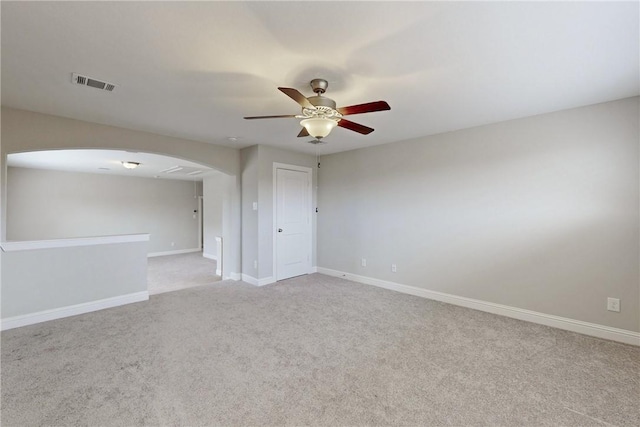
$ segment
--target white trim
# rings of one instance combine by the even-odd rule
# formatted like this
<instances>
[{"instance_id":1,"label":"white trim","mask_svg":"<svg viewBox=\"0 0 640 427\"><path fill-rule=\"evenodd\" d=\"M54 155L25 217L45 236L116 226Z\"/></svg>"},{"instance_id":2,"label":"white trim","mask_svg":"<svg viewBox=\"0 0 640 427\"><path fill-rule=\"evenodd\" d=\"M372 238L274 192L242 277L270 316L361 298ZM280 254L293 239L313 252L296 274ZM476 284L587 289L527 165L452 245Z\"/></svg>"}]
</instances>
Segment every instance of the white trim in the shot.
<instances>
[{"instance_id":1,"label":"white trim","mask_svg":"<svg viewBox=\"0 0 640 427\"><path fill-rule=\"evenodd\" d=\"M223 277L223 279L228 280L238 281L242 280L242 274L238 273L235 273L231 272L229 276Z\"/></svg>"},{"instance_id":2,"label":"white trim","mask_svg":"<svg viewBox=\"0 0 640 427\"><path fill-rule=\"evenodd\" d=\"M242 281L255 286L263 286L271 284L276 282L274 278L273 277L269 277L260 279L257 279L247 274L243 273L242 274Z\"/></svg>"},{"instance_id":3,"label":"white trim","mask_svg":"<svg viewBox=\"0 0 640 427\"><path fill-rule=\"evenodd\" d=\"M539 324L619 342L640 346L640 333L577 320L494 303L415 287L353 274L324 268L318 266L319 273L335 277L339 277L356 282L379 287L403 293L465 307Z\"/></svg>"},{"instance_id":4,"label":"white trim","mask_svg":"<svg viewBox=\"0 0 640 427\"><path fill-rule=\"evenodd\" d=\"M216 260L217 264L216 265L216 275L222 277L222 266L223 262L222 255L223 257L222 246L222 237L218 236L215 237L216 245L216 249L217 253Z\"/></svg>"},{"instance_id":5,"label":"white trim","mask_svg":"<svg viewBox=\"0 0 640 427\"><path fill-rule=\"evenodd\" d=\"M276 281L274 277L268 277L266 278L258 279L258 286L263 286L271 284L276 283Z\"/></svg>"},{"instance_id":6,"label":"white trim","mask_svg":"<svg viewBox=\"0 0 640 427\"><path fill-rule=\"evenodd\" d=\"M129 235L119 235L103 236L49 240L27 241L8 241L0 243L0 246L4 252L44 249L98 245L105 244L112 244L136 242L149 241L149 234L133 234Z\"/></svg>"},{"instance_id":7,"label":"white trim","mask_svg":"<svg viewBox=\"0 0 640 427\"><path fill-rule=\"evenodd\" d=\"M217 261L217 256L212 254L206 253L203 252L202 256L205 258L215 260Z\"/></svg>"},{"instance_id":8,"label":"white trim","mask_svg":"<svg viewBox=\"0 0 640 427\"><path fill-rule=\"evenodd\" d=\"M258 279L258 286L262 286L269 285L273 283L276 283L276 279L273 277L263 277L262 279Z\"/></svg>"},{"instance_id":9,"label":"white trim","mask_svg":"<svg viewBox=\"0 0 640 427\"><path fill-rule=\"evenodd\" d=\"M312 266L310 270L309 274L316 273L318 273L318 267L316 266Z\"/></svg>"},{"instance_id":10,"label":"white trim","mask_svg":"<svg viewBox=\"0 0 640 427\"><path fill-rule=\"evenodd\" d=\"M242 281L255 286L258 286L258 280L255 278L247 274L243 273L241 275Z\"/></svg>"},{"instance_id":11,"label":"white trim","mask_svg":"<svg viewBox=\"0 0 640 427\"><path fill-rule=\"evenodd\" d=\"M147 290L135 293L129 294L63 307L2 319L1 323L0 330L6 330L62 318L96 311L137 302L145 301L149 299L149 294Z\"/></svg>"},{"instance_id":12,"label":"white trim","mask_svg":"<svg viewBox=\"0 0 640 427\"><path fill-rule=\"evenodd\" d=\"M147 258L155 257L173 255L189 253L199 252L202 250L198 248L193 248L195 249L187 249L168 251L160 252L148 253Z\"/></svg>"},{"instance_id":13,"label":"white trim","mask_svg":"<svg viewBox=\"0 0 640 427\"><path fill-rule=\"evenodd\" d=\"M313 200L313 169L309 167L273 162L272 175L273 186L272 203L272 219L272 267L274 282L277 281L277 244L276 244L278 223L277 225L277 169L283 169L308 173L308 184L307 207L309 212L308 223L308 236L309 240L308 265L311 266L311 259L313 252L313 216L312 212Z\"/></svg>"},{"instance_id":14,"label":"white trim","mask_svg":"<svg viewBox=\"0 0 640 427\"><path fill-rule=\"evenodd\" d=\"M198 246L200 250L203 250L204 245L203 242L203 196L197 196L198 198L198 208L197 206L198 212L197 218L198 224Z\"/></svg>"}]
</instances>

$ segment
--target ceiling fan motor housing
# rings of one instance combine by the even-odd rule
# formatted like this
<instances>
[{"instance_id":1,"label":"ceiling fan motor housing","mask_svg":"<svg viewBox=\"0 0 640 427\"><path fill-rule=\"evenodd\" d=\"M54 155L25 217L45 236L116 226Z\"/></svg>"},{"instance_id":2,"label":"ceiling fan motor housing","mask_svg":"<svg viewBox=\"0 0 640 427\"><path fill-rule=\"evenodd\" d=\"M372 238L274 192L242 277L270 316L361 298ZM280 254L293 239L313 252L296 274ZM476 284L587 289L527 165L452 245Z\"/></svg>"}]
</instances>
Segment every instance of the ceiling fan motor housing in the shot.
<instances>
[{"instance_id":1,"label":"ceiling fan motor housing","mask_svg":"<svg viewBox=\"0 0 640 427\"><path fill-rule=\"evenodd\" d=\"M336 109L336 102L333 100L329 98L321 96L317 95L319 96L315 96L309 97L307 98L310 103L316 107L326 107L330 108L334 110Z\"/></svg>"}]
</instances>

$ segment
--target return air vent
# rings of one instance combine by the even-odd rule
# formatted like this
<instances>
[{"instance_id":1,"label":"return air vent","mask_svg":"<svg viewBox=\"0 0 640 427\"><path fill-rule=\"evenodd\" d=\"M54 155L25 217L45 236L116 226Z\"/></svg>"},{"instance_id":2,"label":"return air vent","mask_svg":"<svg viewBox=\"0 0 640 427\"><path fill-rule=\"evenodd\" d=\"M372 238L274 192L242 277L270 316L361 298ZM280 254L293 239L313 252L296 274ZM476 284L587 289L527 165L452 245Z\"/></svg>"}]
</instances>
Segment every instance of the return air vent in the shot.
<instances>
[{"instance_id":1,"label":"return air vent","mask_svg":"<svg viewBox=\"0 0 640 427\"><path fill-rule=\"evenodd\" d=\"M112 91L116 88L115 84L102 81L86 76L75 73L72 73L72 83L80 85L87 86L107 91Z\"/></svg>"},{"instance_id":2,"label":"return air vent","mask_svg":"<svg viewBox=\"0 0 640 427\"><path fill-rule=\"evenodd\" d=\"M179 166L177 165L160 171L161 174L173 174L182 176L186 175L189 176L193 176L198 175L204 172L200 169L195 167L185 166Z\"/></svg>"}]
</instances>

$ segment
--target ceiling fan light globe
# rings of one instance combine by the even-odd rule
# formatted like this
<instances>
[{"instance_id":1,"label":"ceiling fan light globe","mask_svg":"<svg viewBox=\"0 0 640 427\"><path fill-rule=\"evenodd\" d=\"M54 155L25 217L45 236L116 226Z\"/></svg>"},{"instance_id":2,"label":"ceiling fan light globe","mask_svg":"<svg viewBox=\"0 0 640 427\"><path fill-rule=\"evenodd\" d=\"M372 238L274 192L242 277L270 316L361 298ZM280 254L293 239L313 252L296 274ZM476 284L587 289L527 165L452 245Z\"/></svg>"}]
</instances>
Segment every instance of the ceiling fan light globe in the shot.
<instances>
[{"instance_id":1,"label":"ceiling fan light globe","mask_svg":"<svg viewBox=\"0 0 640 427\"><path fill-rule=\"evenodd\" d=\"M331 119L323 118L308 118L301 121L300 123L307 131L311 136L318 139L326 137L331 131L331 130L337 126L337 121Z\"/></svg>"}]
</instances>

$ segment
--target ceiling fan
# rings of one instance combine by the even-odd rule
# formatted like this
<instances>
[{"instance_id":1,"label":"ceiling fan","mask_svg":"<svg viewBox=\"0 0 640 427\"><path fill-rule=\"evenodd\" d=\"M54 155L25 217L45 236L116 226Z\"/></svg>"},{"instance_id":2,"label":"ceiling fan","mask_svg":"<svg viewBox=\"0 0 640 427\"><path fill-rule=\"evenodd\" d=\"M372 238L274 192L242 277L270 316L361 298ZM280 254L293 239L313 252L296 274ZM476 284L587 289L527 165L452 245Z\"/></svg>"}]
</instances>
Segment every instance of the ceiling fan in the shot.
<instances>
[{"instance_id":1,"label":"ceiling fan","mask_svg":"<svg viewBox=\"0 0 640 427\"><path fill-rule=\"evenodd\" d=\"M380 111L390 110L388 103L384 101L379 101L337 108L334 100L323 96L328 86L328 82L323 79L314 79L309 83L316 96L305 97L301 92L293 88L278 87L279 90L298 103L302 108L301 114L295 115L285 115L263 116L243 117L247 119L286 118L294 118L303 119L299 122L303 128L298 135L298 137L312 136L318 140L325 137L337 126L362 134L366 135L374 131L374 129L345 119L344 116Z\"/></svg>"}]
</instances>

